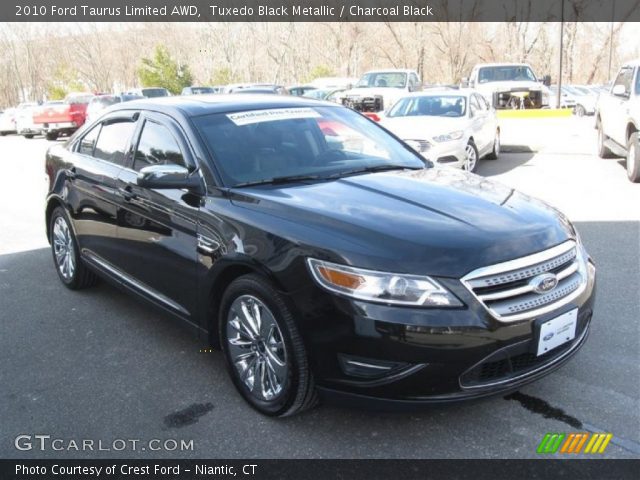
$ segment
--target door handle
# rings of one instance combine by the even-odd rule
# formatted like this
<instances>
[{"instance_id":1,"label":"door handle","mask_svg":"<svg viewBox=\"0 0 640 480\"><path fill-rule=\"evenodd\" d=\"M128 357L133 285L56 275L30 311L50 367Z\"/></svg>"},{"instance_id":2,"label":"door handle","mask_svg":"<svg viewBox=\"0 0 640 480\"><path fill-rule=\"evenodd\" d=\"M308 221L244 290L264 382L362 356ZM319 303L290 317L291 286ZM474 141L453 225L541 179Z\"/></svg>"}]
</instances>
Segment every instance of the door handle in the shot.
<instances>
[{"instance_id":1,"label":"door handle","mask_svg":"<svg viewBox=\"0 0 640 480\"><path fill-rule=\"evenodd\" d=\"M65 171L66 177L70 180L76 179L77 175L76 167L71 167Z\"/></svg>"},{"instance_id":2,"label":"door handle","mask_svg":"<svg viewBox=\"0 0 640 480\"><path fill-rule=\"evenodd\" d=\"M128 185L129 186L127 186L123 188L119 188L118 190L120 194L124 199L124 200L129 201L134 199L138 196L132 191L132 187Z\"/></svg>"}]
</instances>

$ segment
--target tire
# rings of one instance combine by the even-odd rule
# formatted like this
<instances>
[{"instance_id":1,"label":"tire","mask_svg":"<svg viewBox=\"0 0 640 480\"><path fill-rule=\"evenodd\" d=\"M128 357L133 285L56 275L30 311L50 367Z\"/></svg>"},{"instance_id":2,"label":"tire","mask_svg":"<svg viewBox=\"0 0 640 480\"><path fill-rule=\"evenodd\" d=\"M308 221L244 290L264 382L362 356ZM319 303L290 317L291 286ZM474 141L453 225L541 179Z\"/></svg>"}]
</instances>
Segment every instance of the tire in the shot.
<instances>
[{"instance_id":1,"label":"tire","mask_svg":"<svg viewBox=\"0 0 640 480\"><path fill-rule=\"evenodd\" d=\"M45 134L45 138L48 140L53 141L57 140L59 134L57 133L59 132L48 132Z\"/></svg>"},{"instance_id":2,"label":"tire","mask_svg":"<svg viewBox=\"0 0 640 480\"><path fill-rule=\"evenodd\" d=\"M627 174L630 181L634 183L640 183L640 155L639 136L638 132L634 132L630 137L627 143L627 161L626 159Z\"/></svg>"},{"instance_id":3,"label":"tire","mask_svg":"<svg viewBox=\"0 0 640 480\"><path fill-rule=\"evenodd\" d=\"M261 413L270 416L282 417L299 413L316 405L318 400L304 345L287 302L268 280L255 274L250 274L238 278L229 285L221 300L218 325L219 335L229 374L237 390L250 405ZM256 322L262 326L255 327ZM257 308L259 315L254 314Z\"/></svg>"},{"instance_id":4,"label":"tire","mask_svg":"<svg viewBox=\"0 0 640 480\"><path fill-rule=\"evenodd\" d=\"M497 129L495 134L493 146L492 150L485 158L489 160L497 160L500 154L501 147L500 136L500 131L501 130Z\"/></svg>"},{"instance_id":5,"label":"tire","mask_svg":"<svg viewBox=\"0 0 640 480\"><path fill-rule=\"evenodd\" d=\"M6 136L8 133L9 132L3 131L1 133L0 131L0 136Z\"/></svg>"},{"instance_id":6,"label":"tire","mask_svg":"<svg viewBox=\"0 0 640 480\"><path fill-rule=\"evenodd\" d=\"M467 144L465 151L467 155L464 163L462 169L472 173L474 173L477 169L479 161L477 148L474 142L470 139Z\"/></svg>"},{"instance_id":7,"label":"tire","mask_svg":"<svg viewBox=\"0 0 640 480\"><path fill-rule=\"evenodd\" d=\"M73 290L78 290L90 287L96 283L98 278L95 273L89 270L80 258L78 245L70 223L69 218L65 210L61 207L56 207L53 212L50 219L50 240L53 259L59 278L66 287Z\"/></svg>"},{"instance_id":8,"label":"tire","mask_svg":"<svg viewBox=\"0 0 640 480\"><path fill-rule=\"evenodd\" d=\"M601 120L598 120L597 124L598 138L598 156L601 158L611 158L613 154L611 150L605 145L605 142L608 138L604 133Z\"/></svg>"},{"instance_id":9,"label":"tire","mask_svg":"<svg viewBox=\"0 0 640 480\"><path fill-rule=\"evenodd\" d=\"M34 138L34 134L23 134L24 138L28 139L32 139Z\"/></svg>"},{"instance_id":10,"label":"tire","mask_svg":"<svg viewBox=\"0 0 640 480\"><path fill-rule=\"evenodd\" d=\"M574 114L579 117L583 117L586 113L585 108L581 105L577 105L574 110Z\"/></svg>"}]
</instances>

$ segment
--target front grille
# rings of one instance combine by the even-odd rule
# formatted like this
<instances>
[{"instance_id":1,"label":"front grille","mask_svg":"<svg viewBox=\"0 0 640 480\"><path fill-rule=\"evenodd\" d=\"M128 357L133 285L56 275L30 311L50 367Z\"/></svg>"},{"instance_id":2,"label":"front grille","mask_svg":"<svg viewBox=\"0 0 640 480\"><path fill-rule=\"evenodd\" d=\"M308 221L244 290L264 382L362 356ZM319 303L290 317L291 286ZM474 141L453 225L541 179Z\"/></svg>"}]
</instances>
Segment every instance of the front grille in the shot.
<instances>
[{"instance_id":1,"label":"front grille","mask_svg":"<svg viewBox=\"0 0 640 480\"><path fill-rule=\"evenodd\" d=\"M503 321L513 321L526 319L553 310L575 298L586 286L587 279L582 257L578 252L578 247L574 241L569 241L543 252L492 266L478 269L465 276L461 281L494 317ZM543 275L556 282L555 286L541 290L538 284Z\"/></svg>"}]
</instances>

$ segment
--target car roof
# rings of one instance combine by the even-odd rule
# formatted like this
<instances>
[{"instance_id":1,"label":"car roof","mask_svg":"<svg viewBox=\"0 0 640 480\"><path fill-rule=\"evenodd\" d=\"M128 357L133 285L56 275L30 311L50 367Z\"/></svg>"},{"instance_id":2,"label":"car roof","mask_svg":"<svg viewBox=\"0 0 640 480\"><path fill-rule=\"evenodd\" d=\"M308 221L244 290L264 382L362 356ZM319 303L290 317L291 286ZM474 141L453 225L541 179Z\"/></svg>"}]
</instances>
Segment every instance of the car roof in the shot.
<instances>
[{"instance_id":1,"label":"car roof","mask_svg":"<svg viewBox=\"0 0 640 480\"><path fill-rule=\"evenodd\" d=\"M338 104L331 102L321 102L311 99L285 95L263 94L250 94L209 94L194 96L159 97L132 101L119 104L113 107L113 111L122 110L145 110L168 114L172 116L181 115L189 117L218 113L226 113L242 111L276 108L315 107L323 104L329 106L340 108Z\"/></svg>"}]
</instances>

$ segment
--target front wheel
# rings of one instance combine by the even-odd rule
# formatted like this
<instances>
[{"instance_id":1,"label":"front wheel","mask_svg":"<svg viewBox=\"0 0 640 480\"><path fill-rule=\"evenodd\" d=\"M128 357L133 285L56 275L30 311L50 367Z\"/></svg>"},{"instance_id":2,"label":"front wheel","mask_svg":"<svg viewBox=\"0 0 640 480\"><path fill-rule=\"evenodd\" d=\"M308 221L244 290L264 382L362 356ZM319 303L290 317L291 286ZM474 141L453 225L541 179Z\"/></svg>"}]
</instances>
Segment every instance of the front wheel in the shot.
<instances>
[{"instance_id":1,"label":"front wheel","mask_svg":"<svg viewBox=\"0 0 640 480\"><path fill-rule=\"evenodd\" d=\"M584 107L581 105L577 105L574 110L574 114L579 117L583 117L584 116L586 112Z\"/></svg>"},{"instance_id":2,"label":"front wheel","mask_svg":"<svg viewBox=\"0 0 640 480\"><path fill-rule=\"evenodd\" d=\"M639 136L638 132L634 132L629 138L627 146L627 158L626 160L627 174L630 181L636 183L640 183L640 150L638 145L639 143Z\"/></svg>"},{"instance_id":3,"label":"front wheel","mask_svg":"<svg viewBox=\"0 0 640 480\"><path fill-rule=\"evenodd\" d=\"M65 210L61 207L57 207L53 212L50 221L50 240L53 258L59 278L66 287L73 290L81 289L89 287L95 284L97 280L97 276L85 266L80 257L77 243L69 220Z\"/></svg>"},{"instance_id":4,"label":"front wheel","mask_svg":"<svg viewBox=\"0 0 640 480\"><path fill-rule=\"evenodd\" d=\"M282 296L266 278L253 274L239 277L229 285L222 298L219 314L219 333L228 371L237 390L250 405L261 413L271 416L288 416L313 407L317 402L317 396L305 349L290 309Z\"/></svg>"},{"instance_id":5,"label":"front wheel","mask_svg":"<svg viewBox=\"0 0 640 480\"><path fill-rule=\"evenodd\" d=\"M477 170L478 162L478 152L477 148L472 140L469 140L465 149L465 160L462 168L469 172L474 172Z\"/></svg>"}]
</instances>

